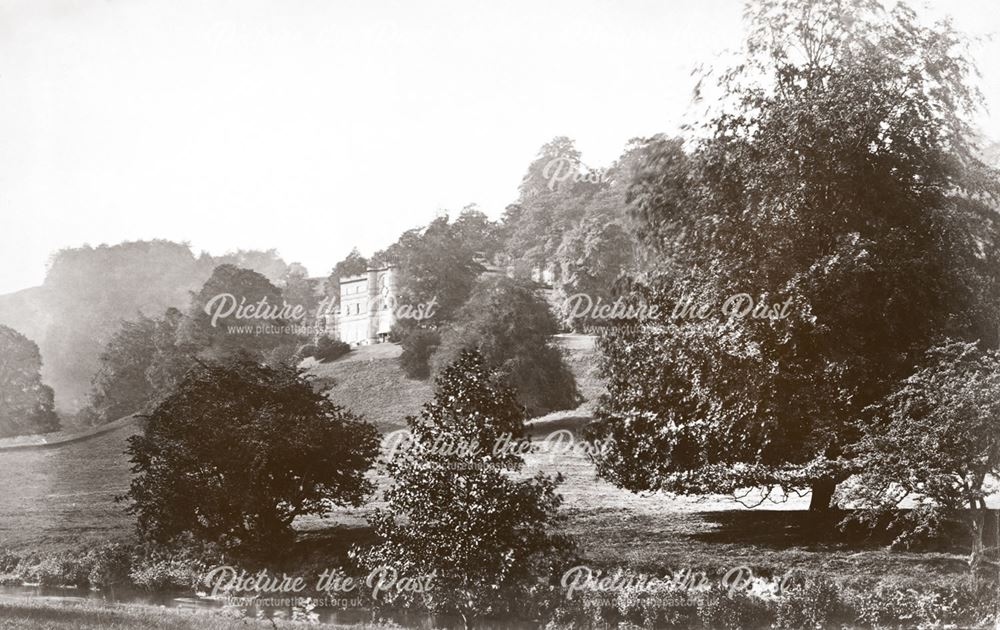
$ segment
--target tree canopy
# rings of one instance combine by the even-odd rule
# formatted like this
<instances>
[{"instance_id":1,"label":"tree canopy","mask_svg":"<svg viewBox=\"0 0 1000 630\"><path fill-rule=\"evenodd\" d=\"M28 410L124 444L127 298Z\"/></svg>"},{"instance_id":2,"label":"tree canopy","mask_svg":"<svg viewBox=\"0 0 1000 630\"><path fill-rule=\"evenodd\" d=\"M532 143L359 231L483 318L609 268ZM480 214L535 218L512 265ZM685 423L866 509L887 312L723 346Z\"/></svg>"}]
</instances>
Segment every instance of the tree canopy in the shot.
<instances>
[{"instance_id":1,"label":"tree canopy","mask_svg":"<svg viewBox=\"0 0 1000 630\"><path fill-rule=\"evenodd\" d=\"M389 594L398 601L425 605L436 611L460 614L469 628L479 616L503 614L512 603L522 602L528 593L558 588L554 582L570 548L567 538L552 531L559 519L557 511L562 499L555 491L559 480L541 475L519 481L507 473L521 468L526 445L523 410L518 404L515 392L494 375L477 352L463 352L437 379L434 400L426 405L420 415L406 418L410 437L391 453L383 465L393 484L385 493L386 508L377 508L369 519L381 541L359 556L361 563L370 569L389 567L402 577L433 575L432 592L420 594L404 592ZM509 448L494 448L499 443Z\"/></svg>"},{"instance_id":2,"label":"tree canopy","mask_svg":"<svg viewBox=\"0 0 1000 630\"><path fill-rule=\"evenodd\" d=\"M295 368L284 366L268 367L243 354L221 363L200 363L187 373L176 389L159 403L147 417L144 432L129 438L128 451L135 475L126 498L142 535L166 544L182 534L246 551L261 550L288 540L294 517L306 514L324 514L331 504L358 506L374 486L364 477L378 452L378 436L375 428L330 401Z\"/></svg>"},{"instance_id":3,"label":"tree canopy","mask_svg":"<svg viewBox=\"0 0 1000 630\"><path fill-rule=\"evenodd\" d=\"M928 348L945 336L997 345L998 283L995 173L978 159L968 119L980 100L968 81L975 69L962 50L963 40L947 23L928 26L903 4L888 12L876 1L765 0L747 10L748 36L737 64L704 77L700 87L717 93L719 104L681 140L654 138L629 192L632 211L649 265L628 296L634 303L658 303L664 315L642 327L622 328L602 341L610 387L591 437L612 439L598 463L601 474L633 490L724 491L746 486L813 487L816 507L829 502L835 483L851 472L845 449L858 439L857 423L865 407L879 401L910 373ZM786 318L730 317L719 305L742 292L765 304L789 303ZM712 305L704 318L673 318L674 305L687 300Z\"/></svg>"},{"instance_id":4,"label":"tree canopy","mask_svg":"<svg viewBox=\"0 0 1000 630\"><path fill-rule=\"evenodd\" d=\"M41 433L58 430L60 422L53 409L53 390L42 382L41 373L42 360L37 345L29 339L12 328L0 324L0 437Z\"/></svg>"}]
</instances>

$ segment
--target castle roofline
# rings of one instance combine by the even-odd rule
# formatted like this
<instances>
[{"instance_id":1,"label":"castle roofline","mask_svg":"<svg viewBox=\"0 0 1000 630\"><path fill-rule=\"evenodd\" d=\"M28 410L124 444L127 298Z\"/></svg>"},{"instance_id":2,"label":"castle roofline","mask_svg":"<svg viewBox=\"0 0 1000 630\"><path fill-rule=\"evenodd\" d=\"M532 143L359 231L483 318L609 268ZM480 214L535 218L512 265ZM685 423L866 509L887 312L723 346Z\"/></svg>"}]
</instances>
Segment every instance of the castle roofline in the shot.
<instances>
[{"instance_id":1,"label":"castle roofline","mask_svg":"<svg viewBox=\"0 0 1000 630\"><path fill-rule=\"evenodd\" d=\"M391 270L395 268L392 264L387 266L378 268L370 268L365 273L348 276L340 279L340 284L355 282L365 280L367 279L369 273L376 272L383 272Z\"/></svg>"}]
</instances>

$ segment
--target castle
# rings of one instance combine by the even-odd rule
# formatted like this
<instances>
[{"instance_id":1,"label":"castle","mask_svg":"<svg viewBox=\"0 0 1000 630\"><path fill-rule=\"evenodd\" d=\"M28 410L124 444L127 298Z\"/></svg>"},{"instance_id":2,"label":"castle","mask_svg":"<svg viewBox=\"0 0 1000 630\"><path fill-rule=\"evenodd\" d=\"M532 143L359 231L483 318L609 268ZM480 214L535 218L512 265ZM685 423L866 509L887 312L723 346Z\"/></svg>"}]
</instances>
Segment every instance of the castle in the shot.
<instances>
[{"instance_id":1,"label":"castle","mask_svg":"<svg viewBox=\"0 0 1000 630\"><path fill-rule=\"evenodd\" d=\"M396 296L395 271L391 266L378 269L370 269L365 273L340 279L339 287L340 301L339 309L333 309L326 317L325 325L327 334L346 343L353 345L380 343L387 340L391 328L395 321L395 308Z\"/></svg>"}]
</instances>

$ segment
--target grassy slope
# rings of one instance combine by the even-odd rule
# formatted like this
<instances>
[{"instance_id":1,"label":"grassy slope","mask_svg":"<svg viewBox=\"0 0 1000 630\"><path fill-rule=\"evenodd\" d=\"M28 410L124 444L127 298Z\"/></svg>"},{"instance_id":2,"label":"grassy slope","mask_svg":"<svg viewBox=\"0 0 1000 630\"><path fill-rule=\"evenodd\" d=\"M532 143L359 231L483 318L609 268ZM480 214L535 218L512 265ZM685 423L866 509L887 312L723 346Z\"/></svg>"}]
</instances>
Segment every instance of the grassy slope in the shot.
<instances>
[{"instance_id":1,"label":"grassy slope","mask_svg":"<svg viewBox=\"0 0 1000 630\"><path fill-rule=\"evenodd\" d=\"M526 474L538 470L564 474L566 530L575 536L588 562L596 566L628 565L658 573L685 568L697 570L734 567L743 563L763 570L794 567L847 577L889 574L921 581L944 579L965 570L964 557L957 554L886 553L881 543L864 543L831 533L833 528L816 528L805 511L807 498L797 498L748 512L726 497L680 498L633 495L595 478L593 467L582 454L530 455ZM51 550L129 533L130 523L111 500L128 487L128 464L121 452L125 437L135 428L127 427L91 440L51 450L0 452L0 547ZM429 384L403 379L394 358L399 349L389 345L361 349L338 361L314 368L317 378L337 380L332 395L336 401L364 414L384 430L398 427L404 414L415 413L430 394ZM361 536L369 506L358 509L338 509L325 518L303 518L295 523L311 539L325 537L334 527L356 539ZM570 363L580 376L582 391L592 393L600 389L586 345L570 349ZM557 428L575 428L587 420L586 406L577 412L555 414L531 423L539 436ZM578 345L580 340L568 340L564 345Z\"/></svg>"},{"instance_id":2,"label":"grassy slope","mask_svg":"<svg viewBox=\"0 0 1000 630\"><path fill-rule=\"evenodd\" d=\"M375 425L384 433L406 426L402 418L418 413L422 405L433 395L430 382L406 378L397 360L402 348L394 344L379 344L355 348L347 355L331 363L314 365L309 372L315 376L317 383L330 388L329 395L336 403L364 417Z\"/></svg>"}]
</instances>

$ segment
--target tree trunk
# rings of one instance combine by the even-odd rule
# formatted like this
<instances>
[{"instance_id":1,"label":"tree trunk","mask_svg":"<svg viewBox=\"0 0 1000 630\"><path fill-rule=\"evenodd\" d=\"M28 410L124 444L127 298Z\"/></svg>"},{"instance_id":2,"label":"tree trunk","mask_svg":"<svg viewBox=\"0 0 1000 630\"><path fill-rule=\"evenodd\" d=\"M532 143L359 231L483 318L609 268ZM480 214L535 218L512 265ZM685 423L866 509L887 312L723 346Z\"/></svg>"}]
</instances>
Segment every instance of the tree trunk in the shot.
<instances>
[{"instance_id":1,"label":"tree trunk","mask_svg":"<svg viewBox=\"0 0 1000 630\"><path fill-rule=\"evenodd\" d=\"M973 509L970 516L972 533L972 547L969 561L970 571L974 584L978 583L980 569L983 565L985 514L983 510L979 510Z\"/></svg>"},{"instance_id":2,"label":"tree trunk","mask_svg":"<svg viewBox=\"0 0 1000 630\"><path fill-rule=\"evenodd\" d=\"M830 510L834 493L837 485L836 479L826 478L815 481L811 487L811 498L809 510L813 512Z\"/></svg>"}]
</instances>

